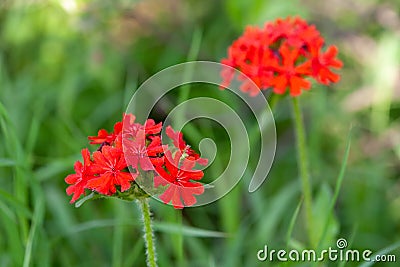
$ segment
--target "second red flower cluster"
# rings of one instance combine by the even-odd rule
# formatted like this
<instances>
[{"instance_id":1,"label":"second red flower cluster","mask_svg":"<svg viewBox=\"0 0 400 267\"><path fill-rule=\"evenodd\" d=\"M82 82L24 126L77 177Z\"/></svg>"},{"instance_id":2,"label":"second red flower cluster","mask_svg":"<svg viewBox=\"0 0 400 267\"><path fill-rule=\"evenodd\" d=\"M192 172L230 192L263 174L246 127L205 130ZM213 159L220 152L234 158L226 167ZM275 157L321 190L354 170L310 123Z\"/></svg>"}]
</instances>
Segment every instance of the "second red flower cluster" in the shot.
<instances>
[{"instance_id":1,"label":"second red flower cluster","mask_svg":"<svg viewBox=\"0 0 400 267\"><path fill-rule=\"evenodd\" d=\"M220 62L236 69L243 73L254 82L257 87L243 76L238 78L244 81L241 86L241 90L255 96L260 93L260 89L264 90L269 88L273 89L274 93L281 94L285 93L288 88L292 96L296 96L300 95L302 89L310 89L311 83L306 78L311 77L320 83L325 85L339 81L339 75L332 72L330 68L342 68L342 62L336 58L338 51L336 46L330 45L323 53L324 40L314 25L309 25L306 21L299 18L293 18L289 17L285 19L277 19L276 21L268 23L262 28L248 26L243 35L236 40L228 49L228 57ZM222 71L223 82L221 87L227 87L233 78L234 73L233 69L227 68Z\"/></svg>"}]
</instances>

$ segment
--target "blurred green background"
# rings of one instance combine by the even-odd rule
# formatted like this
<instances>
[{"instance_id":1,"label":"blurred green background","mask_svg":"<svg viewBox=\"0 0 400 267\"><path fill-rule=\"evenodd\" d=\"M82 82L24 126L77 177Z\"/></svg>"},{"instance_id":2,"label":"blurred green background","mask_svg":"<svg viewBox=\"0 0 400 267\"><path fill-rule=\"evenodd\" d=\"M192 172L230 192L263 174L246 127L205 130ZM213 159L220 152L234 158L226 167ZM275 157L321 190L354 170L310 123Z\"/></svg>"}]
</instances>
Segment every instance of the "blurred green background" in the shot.
<instances>
[{"instance_id":1,"label":"blurred green background","mask_svg":"<svg viewBox=\"0 0 400 267\"><path fill-rule=\"evenodd\" d=\"M375 252L389 247L399 262L400 217L400 2L396 0L306 0L302 1L246 0L219 1L209 0L0 0L0 266L146 266L140 218L134 203L105 200L89 202L77 209L69 203L70 198L65 193L64 177L73 171L73 163L80 158L80 150L88 145L86 136L95 134L100 127L111 130L114 122L119 120L130 98L140 84L153 74L166 67L189 60L206 60L217 61L226 56L226 49L248 24L259 25L279 17L299 15L316 25L329 44L337 44L344 65L341 82L331 88L316 86L301 97L304 110L313 184L315 231L320 235L328 217L327 233L322 241L324 248L335 247L338 237L346 238L351 249L369 249ZM278 137L276 157L267 182L255 193L247 193L251 168L232 192L217 202L205 206L177 211L156 201L151 201L155 223L159 266L312 266L308 263L259 262L256 255L267 244L271 249L307 247L302 209L296 218L296 211L301 199L289 102L286 96L280 100L274 111ZM200 135L214 138L220 151L230 150L224 131L216 124L209 130L200 122L192 124ZM328 211L344 159L346 168L340 193L333 212ZM209 176L219 173L226 162L226 152L219 152L216 162L205 173ZM191 96L202 95L219 98L223 93L196 85L191 88ZM324 262L324 266L356 266L360 263ZM352 129L351 148L348 159L344 158L350 128ZM177 104L178 91L168 96L169 100ZM186 132L187 139L196 147L197 141ZM163 120L166 114L156 113L155 120ZM398 266L395 262L374 266Z\"/></svg>"}]
</instances>

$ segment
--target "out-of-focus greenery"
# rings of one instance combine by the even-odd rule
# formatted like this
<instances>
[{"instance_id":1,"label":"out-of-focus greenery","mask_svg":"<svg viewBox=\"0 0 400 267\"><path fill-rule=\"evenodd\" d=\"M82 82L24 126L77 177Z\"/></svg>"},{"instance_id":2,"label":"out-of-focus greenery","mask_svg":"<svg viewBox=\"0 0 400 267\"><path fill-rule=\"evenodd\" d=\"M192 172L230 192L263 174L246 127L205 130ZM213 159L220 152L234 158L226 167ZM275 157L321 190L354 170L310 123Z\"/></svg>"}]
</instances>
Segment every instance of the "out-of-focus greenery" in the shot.
<instances>
[{"instance_id":1,"label":"out-of-focus greenery","mask_svg":"<svg viewBox=\"0 0 400 267\"><path fill-rule=\"evenodd\" d=\"M87 145L87 136L95 134L99 128L111 129L114 122L120 119L128 101L140 83L161 69L191 59L218 61L226 55L226 49L248 24L262 25L266 21L290 15L299 15L316 25L328 43L338 45L344 65L341 82L332 88L316 86L301 96L305 114L313 184L314 210L317 223L314 230L320 235L329 216L329 223L321 247L336 247L337 237L347 238L350 248L377 251L392 245L399 262L400 218L400 42L400 2L393 0L278 1L274 0L190 1L178 0L1 0L0 8L0 266L145 266L145 260L140 221L135 204L110 200L100 200L86 203L78 209L68 203L70 199L65 193L64 177L73 171L73 163L80 158L80 150ZM300 263L258 262L256 253L266 245L271 249L307 247L302 209L298 217L294 216L301 199L298 180L290 108L286 97L281 99L274 111L278 136L277 154L267 182L255 193L248 193L249 172L225 198L206 206L179 211L155 201L151 202L154 213L159 266L300 266ZM193 123L199 133L215 139L221 164L230 148L223 130L216 124L206 129L199 123ZM351 128L351 148L338 199L331 214L329 210L344 157ZM221 92L195 85L191 90L191 95L221 96ZM219 173L218 164L212 164L205 176ZM163 120L166 114L156 113L155 120ZM339 266L338 262L325 262L325 266ZM169 100L177 104L176 91ZM394 262L381 266L397 266ZM197 142L188 136L195 147ZM357 266L350 262L344 266Z\"/></svg>"}]
</instances>

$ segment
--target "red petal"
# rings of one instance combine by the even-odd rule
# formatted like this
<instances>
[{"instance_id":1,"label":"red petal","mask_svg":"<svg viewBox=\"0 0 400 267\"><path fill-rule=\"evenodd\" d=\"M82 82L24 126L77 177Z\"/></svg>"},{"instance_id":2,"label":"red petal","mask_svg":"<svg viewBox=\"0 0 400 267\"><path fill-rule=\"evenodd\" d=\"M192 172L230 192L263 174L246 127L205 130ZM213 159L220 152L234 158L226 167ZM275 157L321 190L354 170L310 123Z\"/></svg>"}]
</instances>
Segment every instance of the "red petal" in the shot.
<instances>
[{"instance_id":1,"label":"red petal","mask_svg":"<svg viewBox=\"0 0 400 267\"><path fill-rule=\"evenodd\" d=\"M76 186L74 185L70 185L72 186L68 186L66 190L67 195L70 195L74 193L76 188Z\"/></svg>"},{"instance_id":2,"label":"red petal","mask_svg":"<svg viewBox=\"0 0 400 267\"><path fill-rule=\"evenodd\" d=\"M109 134L106 130L102 129L98 131L98 135L96 136L89 136L88 139L91 140L90 144L101 144L106 141L106 140L109 135Z\"/></svg>"},{"instance_id":3,"label":"red petal","mask_svg":"<svg viewBox=\"0 0 400 267\"><path fill-rule=\"evenodd\" d=\"M74 169L77 174L80 175L82 173L83 167L82 163L80 161L76 161L74 165Z\"/></svg>"},{"instance_id":4,"label":"red petal","mask_svg":"<svg viewBox=\"0 0 400 267\"><path fill-rule=\"evenodd\" d=\"M178 166L176 166L180 163L178 161L175 166L174 163L176 162L172 163L172 156L171 151L166 151L165 156L165 166L170 174L171 177L176 177L177 175L178 170ZM180 151L177 151L175 155L174 162L177 157L179 161L179 159L181 154Z\"/></svg>"},{"instance_id":5,"label":"red petal","mask_svg":"<svg viewBox=\"0 0 400 267\"><path fill-rule=\"evenodd\" d=\"M175 188L174 185L171 184L165 191L164 193L159 196L159 197L163 202L167 204L168 203L170 202L175 192Z\"/></svg>"},{"instance_id":6,"label":"red petal","mask_svg":"<svg viewBox=\"0 0 400 267\"><path fill-rule=\"evenodd\" d=\"M206 166L208 163L208 159L204 158L198 158L196 162L201 165Z\"/></svg>"},{"instance_id":7,"label":"red petal","mask_svg":"<svg viewBox=\"0 0 400 267\"><path fill-rule=\"evenodd\" d=\"M292 76L290 80L290 94L293 96L297 96L301 94L301 88L307 89L310 88L311 84L310 82L302 78L296 76Z\"/></svg>"},{"instance_id":8,"label":"red petal","mask_svg":"<svg viewBox=\"0 0 400 267\"><path fill-rule=\"evenodd\" d=\"M282 94L286 91L287 83L288 82L286 76L282 75L279 75L273 79L271 83L274 87L274 92L278 94Z\"/></svg>"},{"instance_id":9,"label":"red petal","mask_svg":"<svg viewBox=\"0 0 400 267\"><path fill-rule=\"evenodd\" d=\"M65 179L65 182L68 184L75 184L77 181L81 176L77 174L72 174L68 175Z\"/></svg>"},{"instance_id":10,"label":"red petal","mask_svg":"<svg viewBox=\"0 0 400 267\"><path fill-rule=\"evenodd\" d=\"M141 169L145 170L146 171L153 170L154 168L153 164L152 163L149 158L150 157L142 157L144 158L140 158L140 165Z\"/></svg>"},{"instance_id":11,"label":"red petal","mask_svg":"<svg viewBox=\"0 0 400 267\"><path fill-rule=\"evenodd\" d=\"M182 203L180 191L178 186L174 185L172 185L169 187L173 186L174 188L174 192L172 198L172 204L175 209L181 209L185 206Z\"/></svg>"},{"instance_id":12,"label":"red petal","mask_svg":"<svg viewBox=\"0 0 400 267\"><path fill-rule=\"evenodd\" d=\"M172 182L176 179L173 177L168 173L164 170L162 166L156 166L156 171L158 174L159 175L165 180L170 181L168 182Z\"/></svg>"},{"instance_id":13,"label":"red petal","mask_svg":"<svg viewBox=\"0 0 400 267\"><path fill-rule=\"evenodd\" d=\"M92 179L87 183L87 187L95 190L100 193L108 195L110 195L110 191L111 193L115 193L116 191L115 187L111 182L112 178L113 179L112 175L108 173L105 173L103 174L97 178Z\"/></svg>"},{"instance_id":14,"label":"red petal","mask_svg":"<svg viewBox=\"0 0 400 267\"><path fill-rule=\"evenodd\" d=\"M118 182L117 184L121 186L121 192L123 192L127 190L131 187L131 185L130 181L134 180L137 176L138 174L133 173L133 174L125 172L120 172L116 178L116 179Z\"/></svg>"},{"instance_id":15,"label":"red petal","mask_svg":"<svg viewBox=\"0 0 400 267\"><path fill-rule=\"evenodd\" d=\"M84 188L82 187L77 187L73 196L70 202L70 203L74 203L84 192Z\"/></svg>"},{"instance_id":16,"label":"red petal","mask_svg":"<svg viewBox=\"0 0 400 267\"><path fill-rule=\"evenodd\" d=\"M122 152L118 150L119 152L116 151L114 156L115 158L113 159L118 161L117 162L115 166L115 169L120 170L122 170L127 167L127 164L125 160L125 157L124 157Z\"/></svg>"},{"instance_id":17,"label":"red petal","mask_svg":"<svg viewBox=\"0 0 400 267\"><path fill-rule=\"evenodd\" d=\"M185 187L180 188L182 197L186 206L191 206L195 204L196 202L196 197L195 199L194 195L199 195L204 193L204 187L202 184L198 183L197 183L187 182L189 183L185 183Z\"/></svg>"},{"instance_id":18,"label":"red petal","mask_svg":"<svg viewBox=\"0 0 400 267\"><path fill-rule=\"evenodd\" d=\"M169 182L161 176L159 175L158 175L154 177L154 187L157 187L161 185L164 186L170 184L170 182Z\"/></svg>"},{"instance_id":19,"label":"red petal","mask_svg":"<svg viewBox=\"0 0 400 267\"><path fill-rule=\"evenodd\" d=\"M113 127L114 131L113 134L115 135L119 134L122 130L123 124L122 122L118 122L114 124L114 129Z\"/></svg>"}]
</instances>

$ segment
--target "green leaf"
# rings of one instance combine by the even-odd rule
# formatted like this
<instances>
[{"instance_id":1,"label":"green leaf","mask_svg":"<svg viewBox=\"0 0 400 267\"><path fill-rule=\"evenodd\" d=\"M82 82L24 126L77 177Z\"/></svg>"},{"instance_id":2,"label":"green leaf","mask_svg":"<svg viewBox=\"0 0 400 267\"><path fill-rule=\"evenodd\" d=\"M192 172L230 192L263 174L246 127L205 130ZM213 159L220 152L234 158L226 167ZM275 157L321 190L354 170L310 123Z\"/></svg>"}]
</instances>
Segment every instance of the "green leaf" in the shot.
<instances>
[{"instance_id":1,"label":"green leaf","mask_svg":"<svg viewBox=\"0 0 400 267\"><path fill-rule=\"evenodd\" d=\"M14 210L19 212L28 218L31 218L32 214L30 210L22 203L12 195L5 191L1 189L0 190L0 200L4 202L9 204L13 209Z\"/></svg>"},{"instance_id":2,"label":"green leaf","mask_svg":"<svg viewBox=\"0 0 400 267\"><path fill-rule=\"evenodd\" d=\"M15 161L14 161L10 159L4 158L0 158L0 167L7 167L14 166L16 165Z\"/></svg>"},{"instance_id":3,"label":"green leaf","mask_svg":"<svg viewBox=\"0 0 400 267\"><path fill-rule=\"evenodd\" d=\"M228 234L221 232L206 230L199 228L192 227L166 223L154 222L154 228L159 231L167 233L181 233L186 236L198 237L219 238L224 238L228 237Z\"/></svg>"},{"instance_id":4,"label":"green leaf","mask_svg":"<svg viewBox=\"0 0 400 267\"><path fill-rule=\"evenodd\" d=\"M382 249L370 256L371 259L378 255L388 255L393 251L399 248L400 248L400 242L396 242L389 246ZM368 267L373 265L377 262L373 261L369 261L371 262L366 262L362 263L359 267Z\"/></svg>"},{"instance_id":5,"label":"green leaf","mask_svg":"<svg viewBox=\"0 0 400 267\"><path fill-rule=\"evenodd\" d=\"M38 228L42 226L42 223L44 215L44 198L40 197L37 197L37 199L35 203L35 209L33 218L28 237L25 248L24 261L23 265L24 267L28 267L30 266L33 250L33 245L37 235L38 229Z\"/></svg>"},{"instance_id":6,"label":"green leaf","mask_svg":"<svg viewBox=\"0 0 400 267\"><path fill-rule=\"evenodd\" d=\"M87 201L94 198L95 194L93 191L92 193L86 196L79 200L75 203L75 207L78 208L81 206Z\"/></svg>"},{"instance_id":7,"label":"green leaf","mask_svg":"<svg viewBox=\"0 0 400 267\"><path fill-rule=\"evenodd\" d=\"M313 217L317 219L314 222L314 228L313 230L322 247L327 247L334 242L338 233L339 229L339 224L337 219L335 215L329 212L332 198L333 198L332 193L327 183L323 183L314 201L313 210ZM324 224L328 221L327 225Z\"/></svg>"},{"instance_id":8,"label":"green leaf","mask_svg":"<svg viewBox=\"0 0 400 267\"><path fill-rule=\"evenodd\" d=\"M303 199L301 199L298 204L296 208L290 221L289 228L288 226L288 231L286 237L286 245L288 248L288 246L290 242L291 238L294 227L295 224L301 207L303 202Z\"/></svg>"},{"instance_id":9,"label":"green leaf","mask_svg":"<svg viewBox=\"0 0 400 267\"><path fill-rule=\"evenodd\" d=\"M325 239L325 236L328 231L330 223L331 218L328 214L332 214L333 217L334 207L337 201L341 187L343 181L349 155L350 151L351 144L352 130L350 129L347 140L346 147L344 155L338 177L336 183L334 194L330 203L329 207L327 207L328 213L327 211L328 217L323 221L325 222L322 231L319 241L318 248L321 248L323 244L322 244Z\"/></svg>"}]
</instances>

